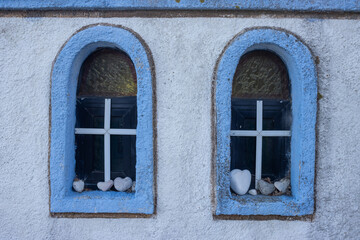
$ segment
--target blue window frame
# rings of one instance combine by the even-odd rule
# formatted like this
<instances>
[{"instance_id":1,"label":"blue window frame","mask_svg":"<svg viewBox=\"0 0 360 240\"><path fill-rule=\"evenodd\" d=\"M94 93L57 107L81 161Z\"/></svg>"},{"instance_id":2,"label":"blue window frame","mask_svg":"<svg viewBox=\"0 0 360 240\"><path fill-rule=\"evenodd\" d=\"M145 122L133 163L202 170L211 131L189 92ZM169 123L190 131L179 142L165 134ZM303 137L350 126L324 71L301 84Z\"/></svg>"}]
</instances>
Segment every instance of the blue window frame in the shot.
<instances>
[{"instance_id":1,"label":"blue window frame","mask_svg":"<svg viewBox=\"0 0 360 240\"><path fill-rule=\"evenodd\" d=\"M314 181L315 159L315 134L316 112L317 81L315 65L310 50L296 37L288 32L267 28L260 28L246 31L234 37L224 50L217 64L215 74L214 100L216 117L215 125L216 143L214 164L215 176L215 193L216 203L215 216L228 215L266 215L299 216L312 214L314 210ZM241 56L255 50L264 50L273 52L279 56L287 67L291 84L292 108L291 147L291 196L269 196L259 195L255 196L247 195L240 196L231 194L230 187L231 152L230 147L232 81Z\"/></svg>"},{"instance_id":2,"label":"blue window frame","mask_svg":"<svg viewBox=\"0 0 360 240\"><path fill-rule=\"evenodd\" d=\"M155 185L154 178L154 131L153 124L154 110L153 91L155 82L153 70L153 63L150 53L145 44L136 33L120 27L99 25L87 27L73 35L60 51L53 66L51 92L51 139L50 162L50 185L51 189L50 210L53 213L122 213L145 214L154 214ZM99 191L86 191L79 193L72 190L72 182L75 176L75 153L76 93L80 69L84 61L88 56L99 48L116 48L126 53L134 63L137 79L137 112L138 118L136 132L136 191L131 193L110 191L105 192Z\"/></svg>"}]
</instances>

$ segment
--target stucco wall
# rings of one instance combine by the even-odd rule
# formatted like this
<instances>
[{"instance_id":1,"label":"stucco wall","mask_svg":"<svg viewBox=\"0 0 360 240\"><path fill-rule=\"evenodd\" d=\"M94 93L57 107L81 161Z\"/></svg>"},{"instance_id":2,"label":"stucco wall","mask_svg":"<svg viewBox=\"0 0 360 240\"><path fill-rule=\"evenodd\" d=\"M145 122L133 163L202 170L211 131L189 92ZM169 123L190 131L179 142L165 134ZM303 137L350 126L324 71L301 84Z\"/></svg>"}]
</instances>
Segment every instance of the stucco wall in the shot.
<instances>
[{"instance_id":1,"label":"stucco wall","mask_svg":"<svg viewBox=\"0 0 360 240\"><path fill-rule=\"evenodd\" d=\"M80 18L1 18L0 25L0 169L0 239L226 239L344 239L356 239L360 234L360 214L359 209L360 187L358 180L360 173L359 162L360 150L358 142L360 131L358 120L360 116L360 41L360 20L332 20L276 18L253 18L116 18L102 19ZM61 47L72 34L83 26L100 22L123 25L135 31L145 40L152 52L156 68L158 149L157 170L157 215L148 219L89 219L53 218L49 216L49 187L48 178L50 76L53 61ZM211 196L211 81L216 61L227 42L236 34L245 28L263 26L283 28L299 36L319 58L318 71L318 88L323 97L318 103L316 177L316 210L313 221L278 221L213 220Z\"/></svg>"}]
</instances>

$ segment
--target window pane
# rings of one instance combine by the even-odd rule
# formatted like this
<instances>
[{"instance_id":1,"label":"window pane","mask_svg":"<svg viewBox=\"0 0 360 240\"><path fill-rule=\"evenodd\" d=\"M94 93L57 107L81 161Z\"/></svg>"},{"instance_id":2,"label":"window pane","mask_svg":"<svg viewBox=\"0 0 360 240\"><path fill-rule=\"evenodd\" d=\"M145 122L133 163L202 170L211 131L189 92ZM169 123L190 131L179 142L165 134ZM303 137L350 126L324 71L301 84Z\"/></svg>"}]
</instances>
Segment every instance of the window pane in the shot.
<instances>
[{"instance_id":1,"label":"window pane","mask_svg":"<svg viewBox=\"0 0 360 240\"><path fill-rule=\"evenodd\" d=\"M110 128L117 128L136 129L137 121L137 104L136 100L137 88L136 73L134 65L128 55L123 52L116 49L108 48L102 48L89 55L83 64L80 72L77 92L76 121L76 128L104 128L104 121L105 99L111 99L110 124ZM88 135L76 134L76 173L78 177L85 180L86 188L97 189L96 183L104 180L104 135ZM123 177L128 176L135 180L136 150L136 136L123 136L111 135L110 143L111 180L119 176Z\"/></svg>"},{"instance_id":2,"label":"window pane","mask_svg":"<svg viewBox=\"0 0 360 240\"><path fill-rule=\"evenodd\" d=\"M76 128L104 128L104 105L105 101L104 98L77 98L76 107Z\"/></svg>"},{"instance_id":3,"label":"window pane","mask_svg":"<svg viewBox=\"0 0 360 240\"><path fill-rule=\"evenodd\" d=\"M290 130L292 121L291 108L291 103L290 101L274 100L264 100L263 103L263 130Z\"/></svg>"},{"instance_id":4,"label":"window pane","mask_svg":"<svg viewBox=\"0 0 360 240\"><path fill-rule=\"evenodd\" d=\"M136 96L137 90L136 71L133 63L127 54L116 49L104 48L96 51L89 56L84 62L81 69L78 86L78 91L77 95L85 97L90 96L112 97L125 96Z\"/></svg>"},{"instance_id":5,"label":"window pane","mask_svg":"<svg viewBox=\"0 0 360 240\"><path fill-rule=\"evenodd\" d=\"M261 51L250 52L241 57L234 76L232 88L231 117L231 130L251 130L258 130L257 134L262 135L262 131L283 130L290 131L292 122L291 101L289 80L286 67L280 58L275 54L269 51ZM262 144L261 159L262 163L261 178L269 177L273 181L290 175L288 169L290 158L290 137L262 137ZM255 180L254 176L256 165L256 137L247 137L233 136L231 139L231 169L248 169L252 174L252 180L251 187L254 187ZM258 99L262 101L263 108L261 113L263 126L256 126L257 120L257 103Z\"/></svg>"},{"instance_id":6,"label":"window pane","mask_svg":"<svg viewBox=\"0 0 360 240\"><path fill-rule=\"evenodd\" d=\"M290 163L290 137L263 137L262 165L262 177L264 178L268 177L273 181L275 181L290 175L288 174Z\"/></svg>"},{"instance_id":7,"label":"window pane","mask_svg":"<svg viewBox=\"0 0 360 240\"><path fill-rule=\"evenodd\" d=\"M130 177L133 181L135 180L136 152L136 136L132 135L133 136L128 136L112 135L111 138L111 179L115 179L117 177Z\"/></svg>"},{"instance_id":8,"label":"window pane","mask_svg":"<svg viewBox=\"0 0 360 240\"><path fill-rule=\"evenodd\" d=\"M248 53L241 57L234 76L232 88L232 98L261 99L278 99L289 100L290 98L289 89L289 81L286 66L277 55L268 51L261 51L257 50Z\"/></svg>"},{"instance_id":9,"label":"window pane","mask_svg":"<svg viewBox=\"0 0 360 240\"><path fill-rule=\"evenodd\" d=\"M233 98L232 100L231 113L231 130L256 130L256 100L246 100Z\"/></svg>"},{"instance_id":10,"label":"window pane","mask_svg":"<svg viewBox=\"0 0 360 240\"><path fill-rule=\"evenodd\" d=\"M103 182L104 176L104 135L85 135L79 134L75 136L76 152L76 167L75 171L77 176L81 179L85 179L85 187L93 189L97 189L96 184L99 180Z\"/></svg>"},{"instance_id":11,"label":"window pane","mask_svg":"<svg viewBox=\"0 0 360 240\"><path fill-rule=\"evenodd\" d=\"M254 188L255 182L255 173L256 151L256 137L231 137L231 170L235 169L239 169L243 170L245 169L249 170L252 176L251 186L249 187Z\"/></svg>"},{"instance_id":12,"label":"window pane","mask_svg":"<svg viewBox=\"0 0 360 240\"><path fill-rule=\"evenodd\" d=\"M137 116L136 97L124 97L120 98L112 98L111 111L111 128L137 129L136 128L137 122Z\"/></svg>"}]
</instances>

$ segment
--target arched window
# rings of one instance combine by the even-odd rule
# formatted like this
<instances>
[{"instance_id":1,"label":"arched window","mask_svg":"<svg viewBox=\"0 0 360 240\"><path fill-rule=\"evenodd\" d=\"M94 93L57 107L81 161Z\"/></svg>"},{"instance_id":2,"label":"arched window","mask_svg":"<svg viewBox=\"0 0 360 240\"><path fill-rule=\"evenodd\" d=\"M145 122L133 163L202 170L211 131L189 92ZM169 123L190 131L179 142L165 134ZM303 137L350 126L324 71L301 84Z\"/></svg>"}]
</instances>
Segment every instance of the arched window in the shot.
<instances>
[{"instance_id":1,"label":"arched window","mask_svg":"<svg viewBox=\"0 0 360 240\"><path fill-rule=\"evenodd\" d=\"M154 213L155 195L154 166L155 159L154 138L155 101L153 95L155 87L154 68L150 50L141 38L135 33L130 30L115 26L101 25L95 25L85 28L73 35L61 49L55 61L52 72L51 85L51 139L50 162L50 185L51 189L50 204L51 214L100 213L133 214L150 215ZM98 191L96 183L125 176L129 177L136 182L135 191ZM85 180L85 191L77 191L72 183L76 177Z\"/></svg>"},{"instance_id":2,"label":"arched window","mask_svg":"<svg viewBox=\"0 0 360 240\"><path fill-rule=\"evenodd\" d=\"M236 69L232 84L231 111L231 170L236 169L246 169L250 171L253 177L250 188L258 188L257 182L263 178L268 178L273 182L290 176L289 166L290 158L290 151L291 103L289 79L287 69L281 58L272 52L263 50L257 50L246 53L242 56Z\"/></svg>"},{"instance_id":3,"label":"arched window","mask_svg":"<svg viewBox=\"0 0 360 240\"><path fill-rule=\"evenodd\" d=\"M295 36L286 32L268 28L259 28L246 31L234 37L224 50L217 63L214 78L213 108L215 115L213 123L215 127L214 132L215 145L214 154L214 193L216 206L214 216L220 218L225 215L266 215L299 216L312 214L314 210L314 187L315 137L317 82L315 66L311 53L307 47ZM259 194L255 196L248 194L235 194L230 187L230 173L232 169L250 170L252 177L250 189L259 187L259 182L263 183L263 178L272 181L284 178L290 178L291 190L289 194L276 195Z\"/></svg>"},{"instance_id":4,"label":"arched window","mask_svg":"<svg viewBox=\"0 0 360 240\"><path fill-rule=\"evenodd\" d=\"M88 56L81 68L78 82L76 106L76 126L75 130L76 138L76 174L80 179L84 179L86 188L97 189L97 182L107 181L119 177L129 177L135 182L136 148L136 133L137 117L136 98L137 90L136 71L133 63L127 54L117 49L111 48L103 48L97 50Z\"/></svg>"}]
</instances>

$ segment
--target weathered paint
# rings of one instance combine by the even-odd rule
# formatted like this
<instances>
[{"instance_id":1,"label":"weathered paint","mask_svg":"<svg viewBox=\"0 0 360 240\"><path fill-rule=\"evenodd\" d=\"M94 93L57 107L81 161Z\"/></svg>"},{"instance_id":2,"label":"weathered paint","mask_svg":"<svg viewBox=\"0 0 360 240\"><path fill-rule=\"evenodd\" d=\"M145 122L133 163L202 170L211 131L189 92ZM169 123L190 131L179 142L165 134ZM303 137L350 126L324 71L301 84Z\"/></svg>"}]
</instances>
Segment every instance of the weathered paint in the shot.
<instances>
[{"instance_id":1,"label":"weathered paint","mask_svg":"<svg viewBox=\"0 0 360 240\"><path fill-rule=\"evenodd\" d=\"M360 2L356 0L341 1L335 0L317 0L313 1L309 0L300 1L286 0L245 0L239 1L225 0L221 1L215 0L164 0L160 1L146 0L139 1L123 0L91 0L83 1L71 0L67 1L59 0L46 1L30 0L2 0L0 3L0 9L40 9L44 10L49 9L87 9L91 10L96 9L112 9L135 10L140 10L144 9L151 10L196 10L262 10L279 11L339 11L360 12Z\"/></svg>"},{"instance_id":2,"label":"weathered paint","mask_svg":"<svg viewBox=\"0 0 360 240\"><path fill-rule=\"evenodd\" d=\"M216 149L216 215L272 215L295 216L308 215L313 213L314 209L315 138L317 78L315 66L310 50L298 39L293 35L283 31L266 28L248 30L233 39L220 57L219 65L217 66L215 94L217 148ZM260 49L272 51L279 55L287 66L291 83L293 121L292 125L291 150L291 174L292 196L252 196L246 195L233 197L230 192L230 137L232 80L240 57L247 52Z\"/></svg>"},{"instance_id":3,"label":"weathered paint","mask_svg":"<svg viewBox=\"0 0 360 240\"><path fill-rule=\"evenodd\" d=\"M61 50L54 64L52 75L51 96L51 151L50 156L51 212L108 213L133 213L152 214L154 210L154 185L153 174L154 170L153 157L153 132L152 79L151 67L146 50L139 39L131 32L123 28L118 27L97 25L87 28L73 35ZM136 192L131 194L123 192L115 192L87 191L79 193L72 191L72 182L75 176L75 154L74 135L77 80L80 68L85 58L99 47L115 47L127 53L134 63L137 76L137 101L138 117L136 147L137 154L136 171Z\"/></svg>"}]
</instances>

